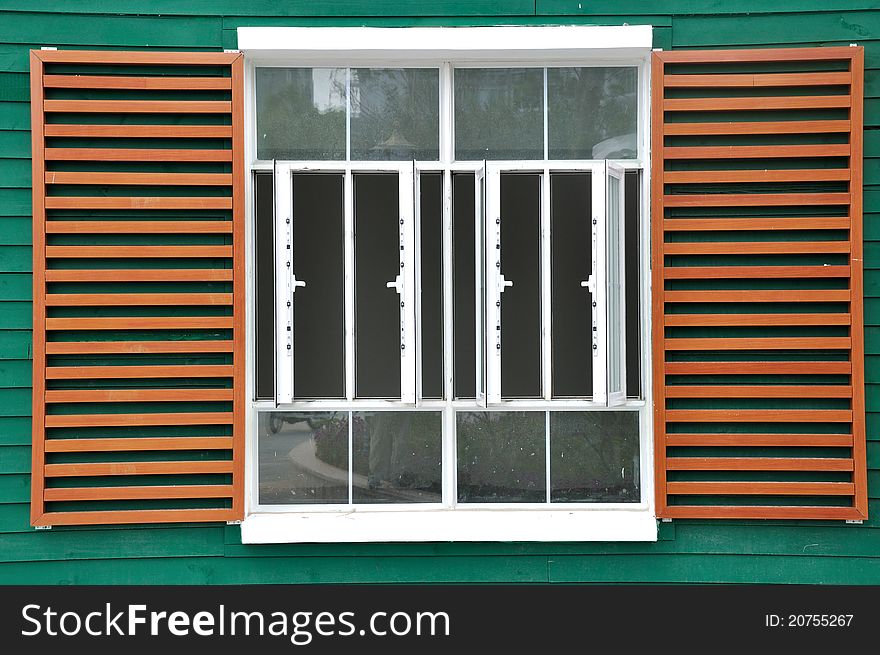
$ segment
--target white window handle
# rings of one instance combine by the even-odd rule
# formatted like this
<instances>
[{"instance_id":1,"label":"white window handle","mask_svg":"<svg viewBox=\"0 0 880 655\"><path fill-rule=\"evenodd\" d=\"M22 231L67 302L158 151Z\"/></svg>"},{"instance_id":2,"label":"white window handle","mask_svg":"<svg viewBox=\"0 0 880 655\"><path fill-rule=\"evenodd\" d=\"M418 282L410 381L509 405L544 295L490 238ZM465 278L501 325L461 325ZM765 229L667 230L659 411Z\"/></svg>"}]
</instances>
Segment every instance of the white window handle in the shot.
<instances>
[{"instance_id":1,"label":"white window handle","mask_svg":"<svg viewBox=\"0 0 880 655\"><path fill-rule=\"evenodd\" d=\"M403 280L402 275L398 274L394 281L387 282L386 285L387 288L394 288L398 294L402 294L403 290Z\"/></svg>"},{"instance_id":2,"label":"white window handle","mask_svg":"<svg viewBox=\"0 0 880 655\"><path fill-rule=\"evenodd\" d=\"M498 278L497 287L499 293L504 293L505 288L514 286L514 281L506 280L503 274L499 274L497 280Z\"/></svg>"},{"instance_id":3,"label":"white window handle","mask_svg":"<svg viewBox=\"0 0 880 655\"><path fill-rule=\"evenodd\" d=\"M595 294L596 290L596 285L595 280L593 275L590 275L587 280L581 281L580 285L584 288L587 288L591 294Z\"/></svg>"},{"instance_id":4,"label":"white window handle","mask_svg":"<svg viewBox=\"0 0 880 655\"><path fill-rule=\"evenodd\" d=\"M304 287L306 286L306 282L301 280L297 280L295 276L293 276L292 279L292 291L295 292L297 287Z\"/></svg>"}]
</instances>

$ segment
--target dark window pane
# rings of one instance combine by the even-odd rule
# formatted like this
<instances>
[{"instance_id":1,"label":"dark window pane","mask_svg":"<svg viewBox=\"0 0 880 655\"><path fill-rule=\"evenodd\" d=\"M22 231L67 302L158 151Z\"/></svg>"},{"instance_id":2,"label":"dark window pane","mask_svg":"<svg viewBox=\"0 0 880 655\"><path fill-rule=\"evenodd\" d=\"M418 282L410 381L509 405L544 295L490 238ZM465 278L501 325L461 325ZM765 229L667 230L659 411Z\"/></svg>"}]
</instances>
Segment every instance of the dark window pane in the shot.
<instances>
[{"instance_id":1,"label":"dark window pane","mask_svg":"<svg viewBox=\"0 0 880 655\"><path fill-rule=\"evenodd\" d=\"M296 288L294 295L294 393L297 398L343 398L345 394L344 291L343 178L340 174L305 174L293 175L293 268L297 279L306 282L306 286Z\"/></svg>"},{"instance_id":2,"label":"dark window pane","mask_svg":"<svg viewBox=\"0 0 880 655\"><path fill-rule=\"evenodd\" d=\"M420 206L421 312L422 382L422 398L443 398L443 262L442 257L443 239L442 216L442 193L443 181L441 173L422 173L420 177Z\"/></svg>"},{"instance_id":3,"label":"dark window pane","mask_svg":"<svg viewBox=\"0 0 880 655\"><path fill-rule=\"evenodd\" d=\"M274 189L272 172L254 174L255 218L255 384L256 399L273 399L275 395L275 318L274 295L275 274L273 197Z\"/></svg>"},{"instance_id":4,"label":"dark window pane","mask_svg":"<svg viewBox=\"0 0 880 655\"><path fill-rule=\"evenodd\" d=\"M599 412L550 412L551 459L550 464L551 502L639 502L639 413L634 411Z\"/></svg>"},{"instance_id":5,"label":"dark window pane","mask_svg":"<svg viewBox=\"0 0 880 655\"><path fill-rule=\"evenodd\" d=\"M437 412L354 412L353 420L353 503L409 503L442 502L442 463L441 414Z\"/></svg>"},{"instance_id":6,"label":"dark window pane","mask_svg":"<svg viewBox=\"0 0 880 655\"><path fill-rule=\"evenodd\" d=\"M523 502L535 502L542 503L546 501L546 433L544 412L460 412L456 414L458 483L457 488L458 501L462 503Z\"/></svg>"},{"instance_id":7,"label":"dark window pane","mask_svg":"<svg viewBox=\"0 0 880 655\"><path fill-rule=\"evenodd\" d=\"M589 277L592 268L591 199L591 173L563 174L551 174L551 266L552 348L552 394L555 398L592 396L592 391L591 306L592 299L587 289L581 286L581 282Z\"/></svg>"},{"instance_id":8,"label":"dark window pane","mask_svg":"<svg viewBox=\"0 0 880 655\"><path fill-rule=\"evenodd\" d=\"M475 177L473 173L460 173L452 175L453 185L453 258L454 292L453 329L454 351L454 398L476 398L476 298L475 231L476 227L475 206Z\"/></svg>"},{"instance_id":9,"label":"dark window pane","mask_svg":"<svg viewBox=\"0 0 880 655\"><path fill-rule=\"evenodd\" d=\"M400 363L400 316L399 297L394 288L387 288L386 283L394 280L400 269L399 238L399 190L398 173L362 173L354 175L355 283L356 397L361 398L401 398Z\"/></svg>"},{"instance_id":10,"label":"dark window pane","mask_svg":"<svg viewBox=\"0 0 880 655\"><path fill-rule=\"evenodd\" d=\"M628 397L641 397L641 344L640 287L639 222L640 212L640 173L636 171L627 171L625 179L625 265L626 357L626 392Z\"/></svg>"},{"instance_id":11,"label":"dark window pane","mask_svg":"<svg viewBox=\"0 0 880 655\"><path fill-rule=\"evenodd\" d=\"M502 348L501 393L504 398L527 398L540 397L542 393L541 376L541 323L540 220L541 176L536 174L501 173L501 270L506 279L515 283L503 292L501 304L501 336Z\"/></svg>"},{"instance_id":12,"label":"dark window pane","mask_svg":"<svg viewBox=\"0 0 880 655\"><path fill-rule=\"evenodd\" d=\"M259 503L264 504L316 504L348 502L348 412L301 412L297 413L261 412L258 420L259 472Z\"/></svg>"}]
</instances>

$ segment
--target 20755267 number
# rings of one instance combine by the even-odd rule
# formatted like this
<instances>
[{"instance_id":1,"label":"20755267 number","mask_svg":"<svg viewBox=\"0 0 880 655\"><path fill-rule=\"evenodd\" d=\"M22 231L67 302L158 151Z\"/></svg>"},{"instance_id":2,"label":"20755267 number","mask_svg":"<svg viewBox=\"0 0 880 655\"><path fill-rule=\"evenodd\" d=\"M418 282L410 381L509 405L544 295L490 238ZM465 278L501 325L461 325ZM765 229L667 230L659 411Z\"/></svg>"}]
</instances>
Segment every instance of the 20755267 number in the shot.
<instances>
[{"instance_id":1,"label":"20755267 number","mask_svg":"<svg viewBox=\"0 0 880 655\"><path fill-rule=\"evenodd\" d=\"M846 628L851 626L854 616L853 614L790 614L786 615L770 614L765 614L765 627L774 627L803 628L813 627L828 628Z\"/></svg>"}]
</instances>

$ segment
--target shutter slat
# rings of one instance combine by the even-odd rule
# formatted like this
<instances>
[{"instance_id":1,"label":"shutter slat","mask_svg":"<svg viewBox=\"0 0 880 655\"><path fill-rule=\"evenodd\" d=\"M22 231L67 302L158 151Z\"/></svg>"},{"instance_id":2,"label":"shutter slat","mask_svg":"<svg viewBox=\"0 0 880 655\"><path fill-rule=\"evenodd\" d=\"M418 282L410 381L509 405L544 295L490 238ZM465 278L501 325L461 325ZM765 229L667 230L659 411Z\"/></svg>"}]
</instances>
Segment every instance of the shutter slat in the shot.
<instances>
[{"instance_id":1,"label":"shutter slat","mask_svg":"<svg viewBox=\"0 0 880 655\"><path fill-rule=\"evenodd\" d=\"M99 438L77 439L51 439L46 442L46 452L120 452L177 450L228 450L232 448L233 442L231 437L167 437L158 438L141 437L137 438Z\"/></svg>"},{"instance_id":2,"label":"shutter slat","mask_svg":"<svg viewBox=\"0 0 880 655\"><path fill-rule=\"evenodd\" d=\"M97 402L172 402L185 401L189 402L202 401L232 401L232 389L171 388L155 389L150 388L136 389L103 389L73 390L63 389L46 391L46 403Z\"/></svg>"},{"instance_id":3,"label":"shutter slat","mask_svg":"<svg viewBox=\"0 0 880 655\"><path fill-rule=\"evenodd\" d=\"M34 240L34 352L32 518L33 525L229 521L243 519L244 439L244 218L243 65L240 53L31 51ZM131 475L156 477L132 487L119 477ZM51 66L74 64L82 71L74 76ZM78 138L77 148L53 139ZM143 139L142 147L131 147L130 139ZM168 139L195 139L170 146Z\"/></svg>"},{"instance_id":4,"label":"shutter slat","mask_svg":"<svg viewBox=\"0 0 880 655\"><path fill-rule=\"evenodd\" d=\"M658 516L666 518L795 519L850 520L867 518L867 494L864 391L862 212L863 48L837 48L655 52L652 61L652 305L656 504ZM759 65L774 61L773 73Z\"/></svg>"},{"instance_id":5,"label":"shutter slat","mask_svg":"<svg viewBox=\"0 0 880 655\"><path fill-rule=\"evenodd\" d=\"M70 342L53 341L46 344L46 354L64 355L89 354L180 353L222 353L233 352L233 343L228 340L215 340L205 341L187 340L185 341L130 341Z\"/></svg>"}]
</instances>

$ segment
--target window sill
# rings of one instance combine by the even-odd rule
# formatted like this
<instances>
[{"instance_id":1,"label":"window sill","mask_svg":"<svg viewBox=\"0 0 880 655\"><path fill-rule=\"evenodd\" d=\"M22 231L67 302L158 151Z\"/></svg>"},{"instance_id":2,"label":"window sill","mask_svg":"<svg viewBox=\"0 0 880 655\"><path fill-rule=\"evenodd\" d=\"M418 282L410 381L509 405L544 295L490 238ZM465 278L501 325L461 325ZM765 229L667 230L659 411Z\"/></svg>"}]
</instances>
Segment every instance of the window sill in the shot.
<instances>
[{"instance_id":1,"label":"window sill","mask_svg":"<svg viewBox=\"0 0 880 655\"><path fill-rule=\"evenodd\" d=\"M581 541L657 541L657 522L652 510L644 508L630 510L610 509L545 510L489 509L458 509L453 510L384 511L368 510L326 512L257 513L248 516L241 525L242 542L246 544L273 543L396 542L473 542L477 541L496 542L523 541L532 542Z\"/></svg>"}]
</instances>

